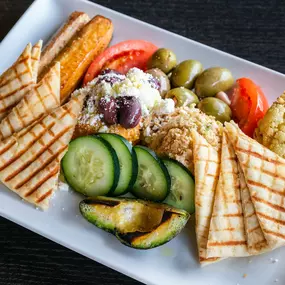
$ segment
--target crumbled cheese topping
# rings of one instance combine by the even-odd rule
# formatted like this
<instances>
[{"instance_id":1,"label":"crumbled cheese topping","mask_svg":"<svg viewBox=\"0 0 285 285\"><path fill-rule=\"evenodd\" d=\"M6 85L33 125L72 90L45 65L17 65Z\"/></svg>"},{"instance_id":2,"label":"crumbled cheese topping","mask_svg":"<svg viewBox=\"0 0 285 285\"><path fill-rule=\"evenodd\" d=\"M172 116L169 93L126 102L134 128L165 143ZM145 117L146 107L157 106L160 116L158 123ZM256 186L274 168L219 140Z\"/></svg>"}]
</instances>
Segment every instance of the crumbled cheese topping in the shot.
<instances>
[{"instance_id":1,"label":"crumbled cheese topping","mask_svg":"<svg viewBox=\"0 0 285 285\"><path fill-rule=\"evenodd\" d=\"M174 101L171 99L162 99L158 90L153 87L152 80L153 78L151 74L146 73L137 68L131 68L126 75L111 73L104 74L97 77L84 88L79 89L74 92L72 96L82 95L86 96L84 107L79 118L79 123L83 124L87 124L91 126L96 126L101 125L103 116L98 111L98 103L100 98L105 97L108 101L108 97L129 96L134 96L140 101L142 112L142 116L145 117L149 116L151 112L155 112L159 114L168 114L174 111ZM104 130L109 127L103 126Z\"/></svg>"},{"instance_id":2,"label":"crumbled cheese topping","mask_svg":"<svg viewBox=\"0 0 285 285\"><path fill-rule=\"evenodd\" d=\"M168 98L168 99L161 100L158 104L154 107L153 112L158 115L171 114L175 109L175 104L173 100Z\"/></svg>"}]
</instances>

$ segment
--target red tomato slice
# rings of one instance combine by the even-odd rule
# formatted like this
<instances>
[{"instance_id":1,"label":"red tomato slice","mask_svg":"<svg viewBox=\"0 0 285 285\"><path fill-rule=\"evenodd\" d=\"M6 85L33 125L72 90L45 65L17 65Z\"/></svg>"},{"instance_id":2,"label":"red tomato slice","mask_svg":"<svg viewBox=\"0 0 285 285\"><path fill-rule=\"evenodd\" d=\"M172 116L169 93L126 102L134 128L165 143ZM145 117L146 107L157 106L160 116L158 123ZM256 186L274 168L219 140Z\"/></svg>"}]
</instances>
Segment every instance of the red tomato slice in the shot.
<instances>
[{"instance_id":1,"label":"red tomato slice","mask_svg":"<svg viewBox=\"0 0 285 285\"><path fill-rule=\"evenodd\" d=\"M99 74L102 69L110 68L118 71L122 73L126 73L129 69L133 67L137 67L145 71L147 67L147 62L152 55L158 48L153 44L149 42L141 40L129 40L117 44L107 49L101 54L96 58L90 66L85 76L83 83L85 85L92 80Z\"/></svg>"},{"instance_id":2,"label":"red tomato slice","mask_svg":"<svg viewBox=\"0 0 285 285\"><path fill-rule=\"evenodd\" d=\"M233 119L237 122L244 133L251 137L253 136L254 131L257 126L258 121L263 118L265 114L269 107L268 102L265 96L260 87L255 84L251 79L245 78L241 78L236 81L236 87L234 88L231 100L231 107L233 115Z\"/></svg>"}]
</instances>

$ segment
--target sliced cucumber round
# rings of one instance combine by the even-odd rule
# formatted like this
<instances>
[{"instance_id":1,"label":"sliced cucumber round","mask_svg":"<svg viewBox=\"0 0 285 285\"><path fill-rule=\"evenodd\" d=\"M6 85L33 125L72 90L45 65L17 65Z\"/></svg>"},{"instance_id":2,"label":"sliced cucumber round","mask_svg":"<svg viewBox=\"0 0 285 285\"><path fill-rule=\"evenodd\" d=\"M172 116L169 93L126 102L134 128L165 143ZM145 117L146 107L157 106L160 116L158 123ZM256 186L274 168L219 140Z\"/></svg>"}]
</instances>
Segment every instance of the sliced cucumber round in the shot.
<instances>
[{"instance_id":1,"label":"sliced cucumber round","mask_svg":"<svg viewBox=\"0 0 285 285\"><path fill-rule=\"evenodd\" d=\"M83 136L85 137L80 137L74 140L69 144L69 148L62 161L62 169L67 182L75 190L87 196L93 196L106 195L113 192L116 188L119 180L120 170L118 158L115 151L108 142L98 137L92 136Z\"/></svg>"},{"instance_id":2,"label":"sliced cucumber round","mask_svg":"<svg viewBox=\"0 0 285 285\"><path fill-rule=\"evenodd\" d=\"M133 187L132 192L136 197L156 202L160 202L164 200L167 196L169 194L171 182L170 176L167 169L163 163L156 155L153 151L145 147L141 146L135 146L133 149L138 161L138 175L135 183Z\"/></svg>"},{"instance_id":3,"label":"sliced cucumber round","mask_svg":"<svg viewBox=\"0 0 285 285\"><path fill-rule=\"evenodd\" d=\"M168 204L174 207L185 210L191 214L195 213L195 184L194 179L192 175L188 169L183 165L177 161L172 159L163 159L164 164L167 168L171 178L171 186L170 193L164 201L164 203Z\"/></svg>"},{"instance_id":4,"label":"sliced cucumber round","mask_svg":"<svg viewBox=\"0 0 285 285\"><path fill-rule=\"evenodd\" d=\"M114 149L117 155L119 160L120 172L120 176L117 187L111 194L113 196L119 196L127 193L131 189L134 184L137 177L138 169L138 163L136 157L132 158L132 146L126 139L119 135L115 134L100 133L98 135L109 143Z\"/></svg>"}]
</instances>

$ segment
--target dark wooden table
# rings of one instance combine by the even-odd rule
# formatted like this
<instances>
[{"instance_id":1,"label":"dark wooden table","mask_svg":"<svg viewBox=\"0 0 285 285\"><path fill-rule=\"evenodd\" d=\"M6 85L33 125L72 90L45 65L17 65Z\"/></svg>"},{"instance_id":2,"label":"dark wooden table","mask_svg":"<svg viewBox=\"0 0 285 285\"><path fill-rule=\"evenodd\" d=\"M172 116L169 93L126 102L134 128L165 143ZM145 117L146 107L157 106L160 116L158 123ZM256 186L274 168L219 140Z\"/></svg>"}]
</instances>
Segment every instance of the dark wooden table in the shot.
<instances>
[{"instance_id":1,"label":"dark wooden table","mask_svg":"<svg viewBox=\"0 0 285 285\"><path fill-rule=\"evenodd\" d=\"M256 0L171 0L99 0L93 1L113 9L214 47L260 64L284 73L285 69L285 1L269 0L264 1ZM0 284L136 284L140 284L135 281L50 241L0 217ZM4 37L32 2L32 0L0 0L0 40Z\"/></svg>"}]
</instances>

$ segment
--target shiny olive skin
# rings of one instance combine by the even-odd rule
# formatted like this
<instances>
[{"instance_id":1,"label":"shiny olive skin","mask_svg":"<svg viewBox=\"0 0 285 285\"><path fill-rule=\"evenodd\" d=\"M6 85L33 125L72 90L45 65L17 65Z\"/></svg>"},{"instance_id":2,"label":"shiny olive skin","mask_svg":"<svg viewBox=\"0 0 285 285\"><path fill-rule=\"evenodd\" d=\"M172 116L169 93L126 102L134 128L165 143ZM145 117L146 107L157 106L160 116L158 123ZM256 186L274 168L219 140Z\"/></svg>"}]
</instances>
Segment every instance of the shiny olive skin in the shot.
<instances>
[{"instance_id":1,"label":"shiny olive skin","mask_svg":"<svg viewBox=\"0 0 285 285\"><path fill-rule=\"evenodd\" d=\"M118 123L118 113L116 100L112 97L103 97L99 99L98 107L99 113L103 114L103 119L106 124L111 125Z\"/></svg>"},{"instance_id":2,"label":"shiny olive skin","mask_svg":"<svg viewBox=\"0 0 285 285\"><path fill-rule=\"evenodd\" d=\"M148 68L150 69L154 68L158 68L164 72L166 74L168 73L176 66L177 62L176 56L174 52L172 50L165 48L160 48L153 54L148 63Z\"/></svg>"},{"instance_id":3,"label":"shiny olive skin","mask_svg":"<svg viewBox=\"0 0 285 285\"><path fill-rule=\"evenodd\" d=\"M190 89L192 89L194 85L196 78L201 74L203 70L203 66L202 65L199 61L193 60L186 60L177 65L173 71L170 79L172 87L184 87Z\"/></svg>"},{"instance_id":4,"label":"shiny olive skin","mask_svg":"<svg viewBox=\"0 0 285 285\"><path fill-rule=\"evenodd\" d=\"M190 90L186 88L182 87L179 87L172 89L166 94L165 98L170 98L174 100L175 104L176 107L187 106L189 106L194 103L197 104L199 103L199 100L196 94Z\"/></svg>"},{"instance_id":5,"label":"shiny olive skin","mask_svg":"<svg viewBox=\"0 0 285 285\"><path fill-rule=\"evenodd\" d=\"M228 69L219 67L213 67L203 71L203 73L199 75L195 83L195 93L196 93L198 97L202 98L215 96L218 92L222 91L226 91L232 87L234 83L234 79L231 73Z\"/></svg>"},{"instance_id":6,"label":"shiny olive skin","mask_svg":"<svg viewBox=\"0 0 285 285\"><path fill-rule=\"evenodd\" d=\"M153 68L146 71L146 72L150 74L159 81L159 86L158 91L159 91L162 98L164 98L166 93L170 90L170 81L168 77L164 72L157 68Z\"/></svg>"},{"instance_id":7,"label":"shiny olive skin","mask_svg":"<svg viewBox=\"0 0 285 285\"><path fill-rule=\"evenodd\" d=\"M117 98L117 104L119 108L118 113L119 120L119 124L123 127L127 129L133 128L137 126L141 120L142 114L141 106L139 101L136 97L130 96L120 96L118 97Z\"/></svg>"},{"instance_id":8,"label":"shiny olive skin","mask_svg":"<svg viewBox=\"0 0 285 285\"><path fill-rule=\"evenodd\" d=\"M198 108L203 112L208 115L214 116L216 119L222 123L230 121L232 117L232 112L230 108L226 103L221 100L217 98L211 97L210 97L202 99L198 105Z\"/></svg>"}]
</instances>

